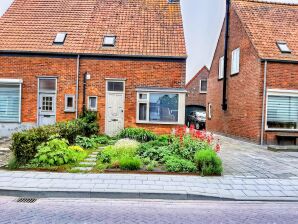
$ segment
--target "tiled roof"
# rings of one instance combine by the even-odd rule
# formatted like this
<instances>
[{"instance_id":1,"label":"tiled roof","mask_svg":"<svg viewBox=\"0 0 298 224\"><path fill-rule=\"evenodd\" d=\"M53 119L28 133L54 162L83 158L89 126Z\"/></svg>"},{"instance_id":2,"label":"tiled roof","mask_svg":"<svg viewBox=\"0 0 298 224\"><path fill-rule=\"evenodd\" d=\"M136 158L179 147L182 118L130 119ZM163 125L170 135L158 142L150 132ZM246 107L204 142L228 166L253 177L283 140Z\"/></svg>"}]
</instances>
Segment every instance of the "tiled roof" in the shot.
<instances>
[{"instance_id":1,"label":"tiled roof","mask_svg":"<svg viewBox=\"0 0 298 224\"><path fill-rule=\"evenodd\" d=\"M9 9L0 19L1 28L0 33L0 51L15 51L59 53L110 55L149 56L186 57L186 53L182 19L180 5L179 3L168 3L168 0L16 0ZM116 35L116 47L102 47L102 44L104 35ZM53 40L58 32L67 32L66 42L62 45L53 45Z\"/></svg>"},{"instance_id":2,"label":"tiled roof","mask_svg":"<svg viewBox=\"0 0 298 224\"><path fill-rule=\"evenodd\" d=\"M209 76L209 71L210 72L208 68L205 66L204 67L200 69L198 73L186 84L186 88L200 75L204 73L202 72L204 72L208 73Z\"/></svg>"},{"instance_id":3,"label":"tiled roof","mask_svg":"<svg viewBox=\"0 0 298 224\"><path fill-rule=\"evenodd\" d=\"M250 38L260 57L260 58L267 59L290 60L298 61L298 4L293 4L264 2L249 0L233 0L232 3ZM281 53L276 43L278 41L285 41L293 52L290 54Z\"/></svg>"}]
</instances>

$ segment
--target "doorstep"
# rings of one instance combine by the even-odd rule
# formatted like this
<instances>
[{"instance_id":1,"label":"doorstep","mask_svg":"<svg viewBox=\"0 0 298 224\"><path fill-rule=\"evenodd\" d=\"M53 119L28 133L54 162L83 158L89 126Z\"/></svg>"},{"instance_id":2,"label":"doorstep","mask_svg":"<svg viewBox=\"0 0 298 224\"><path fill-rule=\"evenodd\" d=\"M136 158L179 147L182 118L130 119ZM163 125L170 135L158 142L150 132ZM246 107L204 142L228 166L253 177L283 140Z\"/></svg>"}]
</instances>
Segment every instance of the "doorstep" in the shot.
<instances>
[{"instance_id":1,"label":"doorstep","mask_svg":"<svg viewBox=\"0 0 298 224\"><path fill-rule=\"evenodd\" d=\"M298 152L298 145L280 146L282 145L270 145L272 146L268 146L268 150L270 151L279 152L279 151L284 152Z\"/></svg>"},{"instance_id":2,"label":"doorstep","mask_svg":"<svg viewBox=\"0 0 298 224\"><path fill-rule=\"evenodd\" d=\"M98 198L132 198L155 199L188 200L233 200L256 201L298 201L298 179L249 179L230 176L226 177L213 177L162 175L122 174L89 174L67 173L33 172L18 171L0 171L0 195L6 196L29 197L43 197Z\"/></svg>"}]
</instances>

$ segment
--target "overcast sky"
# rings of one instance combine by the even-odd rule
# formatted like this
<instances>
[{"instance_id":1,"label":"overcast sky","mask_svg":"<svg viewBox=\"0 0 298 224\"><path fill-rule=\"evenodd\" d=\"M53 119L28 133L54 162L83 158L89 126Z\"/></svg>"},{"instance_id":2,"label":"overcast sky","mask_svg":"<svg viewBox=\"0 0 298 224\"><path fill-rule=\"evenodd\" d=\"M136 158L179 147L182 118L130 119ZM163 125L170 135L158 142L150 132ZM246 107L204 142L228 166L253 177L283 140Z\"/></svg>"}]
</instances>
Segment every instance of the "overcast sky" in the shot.
<instances>
[{"instance_id":1,"label":"overcast sky","mask_svg":"<svg viewBox=\"0 0 298 224\"><path fill-rule=\"evenodd\" d=\"M223 22L225 9L225 0L181 0L182 9L184 24L187 48L188 53L187 70L187 81L196 74L199 69L205 65L209 68L210 66L213 55L216 45L220 30ZM5 12L10 5L13 0L0 0L0 16ZM285 2L298 3L298 0L270 0L272 1L281 2Z\"/></svg>"}]
</instances>

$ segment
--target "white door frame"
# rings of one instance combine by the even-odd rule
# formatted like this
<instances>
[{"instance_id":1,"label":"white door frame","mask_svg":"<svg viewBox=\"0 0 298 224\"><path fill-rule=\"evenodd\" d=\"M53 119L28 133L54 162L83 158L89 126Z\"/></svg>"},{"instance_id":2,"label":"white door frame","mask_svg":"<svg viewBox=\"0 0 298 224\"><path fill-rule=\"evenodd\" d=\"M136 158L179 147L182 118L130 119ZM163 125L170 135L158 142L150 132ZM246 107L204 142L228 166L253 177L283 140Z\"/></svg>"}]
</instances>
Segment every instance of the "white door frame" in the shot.
<instances>
[{"instance_id":1,"label":"white door frame","mask_svg":"<svg viewBox=\"0 0 298 224\"><path fill-rule=\"evenodd\" d=\"M106 83L105 100L105 132L108 136L109 133L107 133L109 123L108 120L108 94L114 93L115 94L123 94L123 129L125 125L125 94L126 84L124 79L116 79L112 78L114 79L106 79ZM108 83L110 82L119 82L123 83L123 91L108 91Z\"/></svg>"},{"instance_id":2,"label":"white door frame","mask_svg":"<svg viewBox=\"0 0 298 224\"><path fill-rule=\"evenodd\" d=\"M50 94L55 95L55 106L54 110L55 114L55 121L56 123L57 113L57 82L57 77L48 77L44 76L46 77L38 77L37 94L37 126L40 126L40 121L39 117L40 111L40 95L43 94ZM44 80L45 79L54 79L55 81L55 91L42 91L41 93L39 86L40 88L40 80Z\"/></svg>"}]
</instances>

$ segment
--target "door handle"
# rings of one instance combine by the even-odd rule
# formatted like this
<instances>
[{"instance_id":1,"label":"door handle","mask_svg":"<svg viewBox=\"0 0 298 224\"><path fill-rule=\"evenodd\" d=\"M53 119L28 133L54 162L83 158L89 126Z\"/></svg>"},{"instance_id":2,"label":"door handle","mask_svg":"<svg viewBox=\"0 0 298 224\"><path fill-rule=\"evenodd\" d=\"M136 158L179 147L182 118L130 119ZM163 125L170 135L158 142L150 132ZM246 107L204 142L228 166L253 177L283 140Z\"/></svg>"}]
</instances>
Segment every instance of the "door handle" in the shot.
<instances>
[{"instance_id":1,"label":"door handle","mask_svg":"<svg viewBox=\"0 0 298 224\"><path fill-rule=\"evenodd\" d=\"M118 119L112 119L112 121L118 121Z\"/></svg>"}]
</instances>

